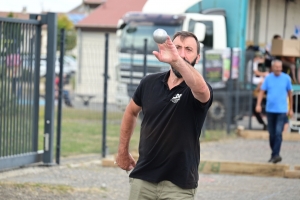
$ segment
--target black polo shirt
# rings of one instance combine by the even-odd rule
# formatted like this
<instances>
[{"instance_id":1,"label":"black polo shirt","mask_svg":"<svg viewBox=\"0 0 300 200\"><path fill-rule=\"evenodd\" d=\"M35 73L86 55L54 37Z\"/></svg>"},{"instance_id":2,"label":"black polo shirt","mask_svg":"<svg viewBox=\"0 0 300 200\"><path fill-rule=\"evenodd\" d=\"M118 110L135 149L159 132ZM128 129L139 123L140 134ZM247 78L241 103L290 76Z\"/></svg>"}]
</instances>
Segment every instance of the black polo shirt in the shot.
<instances>
[{"instance_id":1,"label":"black polo shirt","mask_svg":"<svg viewBox=\"0 0 300 200\"><path fill-rule=\"evenodd\" d=\"M137 88L133 97L133 101L142 108L144 116L141 126L139 149L139 158L136 166L130 175L130 177L157 183L161 181L168 180L182 188L189 189L198 187L198 169L200 158L200 146L199 139L206 114L212 102L212 90L209 84L211 96L209 102L202 103L195 99L189 87L183 82L170 90L167 83L170 71L167 72L154 74L145 77Z\"/></svg>"}]
</instances>

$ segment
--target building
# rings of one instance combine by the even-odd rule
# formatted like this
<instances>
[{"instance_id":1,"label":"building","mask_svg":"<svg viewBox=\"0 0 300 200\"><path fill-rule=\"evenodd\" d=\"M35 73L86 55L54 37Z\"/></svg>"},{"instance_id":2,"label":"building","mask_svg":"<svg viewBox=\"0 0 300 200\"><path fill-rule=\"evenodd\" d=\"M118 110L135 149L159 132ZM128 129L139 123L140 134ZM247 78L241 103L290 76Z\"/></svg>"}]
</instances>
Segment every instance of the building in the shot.
<instances>
[{"instance_id":1,"label":"building","mask_svg":"<svg viewBox=\"0 0 300 200\"><path fill-rule=\"evenodd\" d=\"M246 42L249 44L257 44L261 46L264 46L272 41L273 34L280 34L283 38L288 39L293 35L296 35L297 27L300 28L300 0L248 0L248 15L247 19L248 28L246 34ZM298 34L298 39L300 36Z\"/></svg>"},{"instance_id":2,"label":"building","mask_svg":"<svg viewBox=\"0 0 300 200\"><path fill-rule=\"evenodd\" d=\"M123 0L121 4L119 0L108 0L99 6L88 16L78 23L76 26L78 33L77 41L78 53L78 71L76 81L76 85L75 94L80 95L91 95L96 97L92 100L95 102L102 102L103 98L104 78L104 70L105 38L105 34L109 33L109 38L108 42L109 46L108 71L109 78L108 85L109 89L108 100L109 104L115 102L116 80L116 72L115 68L117 64L117 38L116 33L118 21L127 11L141 11L146 1L147 0Z\"/></svg>"}]
</instances>

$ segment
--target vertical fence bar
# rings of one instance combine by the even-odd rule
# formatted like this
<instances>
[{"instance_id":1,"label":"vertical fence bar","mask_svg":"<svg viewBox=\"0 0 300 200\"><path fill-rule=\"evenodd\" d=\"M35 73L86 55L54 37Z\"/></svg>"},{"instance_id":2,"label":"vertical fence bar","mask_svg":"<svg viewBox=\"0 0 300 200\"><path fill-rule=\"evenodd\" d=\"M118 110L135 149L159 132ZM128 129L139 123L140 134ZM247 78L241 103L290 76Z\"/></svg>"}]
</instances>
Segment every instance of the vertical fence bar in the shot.
<instances>
[{"instance_id":1,"label":"vertical fence bar","mask_svg":"<svg viewBox=\"0 0 300 200\"><path fill-rule=\"evenodd\" d=\"M4 59L3 54L3 48L2 50L3 45L2 38L3 24L0 20L0 67L1 65L0 71L1 75L0 73L1 78L0 85L0 125L1 123L0 130L0 156L1 158L3 149L2 142L2 135L3 129L2 131L3 117L3 113L2 115L4 105L3 104L2 93L3 93L2 89L3 85L3 71L4 67L3 63Z\"/></svg>"},{"instance_id":2,"label":"vertical fence bar","mask_svg":"<svg viewBox=\"0 0 300 200\"><path fill-rule=\"evenodd\" d=\"M1 93L2 91L1 99L2 103L1 104L1 115L3 116L2 119L1 123L2 123L1 127L2 131L2 138L1 136L2 144L2 151L0 152L1 156L4 156L5 146L5 126L6 118L4 117L5 115L5 108L4 103L6 103L5 98L5 89L6 81L5 83L6 75L6 69L7 71L6 62L6 54L4 54L6 43L4 36L5 35L7 26L5 22L2 23L2 27L3 41L2 48L1 52L3 52L2 57L2 78L1 83L2 81L1 88Z\"/></svg>"},{"instance_id":3,"label":"vertical fence bar","mask_svg":"<svg viewBox=\"0 0 300 200\"><path fill-rule=\"evenodd\" d=\"M15 150L16 144L16 137L17 133L16 126L16 121L18 114L16 107L19 105L18 102L19 101L18 96L19 92L18 87L20 85L18 85L20 77L19 77L21 73L21 61L20 44L19 42L21 38L20 37L20 32L21 24L17 23L15 25L15 30L13 31L14 45L15 49L14 50L15 56L14 63L15 61L14 67L13 74L13 81L15 85L14 102L13 106L12 107L12 111L11 113L12 117L11 128L12 132L11 137L12 137L11 146L11 153L12 155L16 154Z\"/></svg>"},{"instance_id":4,"label":"vertical fence bar","mask_svg":"<svg viewBox=\"0 0 300 200\"><path fill-rule=\"evenodd\" d=\"M26 137L27 135L26 139L27 149L26 147L27 152L31 152L32 133L30 131L30 120L32 120L28 117L26 118L25 119L25 123ZM24 104L25 112L25 116L30 116L30 101L31 99L28 90L27 86L26 88L26 92L24 89L25 100ZM29 33L26 38L26 44L27 44L26 48L26 52L32 53L31 50L30 46L31 46L30 40L32 33L32 25L28 25L28 29ZM25 74L25 76L23 76L22 82L22 86L20 87L24 88L24 84L25 84L28 78L28 74Z\"/></svg>"},{"instance_id":5,"label":"vertical fence bar","mask_svg":"<svg viewBox=\"0 0 300 200\"><path fill-rule=\"evenodd\" d=\"M147 39L148 38L144 39L144 57L143 68L143 72L144 78L147 74Z\"/></svg>"},{"instance_id":6,"label":"vertical fence bar","mask_svg":"<svg viewBox=\"0 0 300 200\"><path fill-rule=\"evenodd\" d=\"M57 17L56 13L47 13L47 39L48 37L47 46L47 63L46 84L45 105L45 113L44 144L44 149L43 160L44 164L48 165L52 165L53 153L53 140L54 118L54 78L55 72L54 74L56 54L57 24Z\"/></svg>"},{"instance_id":7,"label":"vertical fence bar","mask_svg":"<svg viewBox=\"0 0 300 200\"><path fill-rule=\"evenodd\" d=\"M20 108L20 115L21 125L22 133L23 137L22 138L23 148L22 153L26 153L27 151L28 146L27 141L28 136L26 135L28 134L26 128L26 120L22 115L26 114L26 105L25 107L26 94L24 91L21 95ZM29 32L28 29L29 29L29 25L27 24L23 25L25 26L24 45L23 51L26 52L27 50L27 40Z\"/></svg>"},{"instance_id":8,"label":"vertical fence bar","mask_svg":"<svg viewBox=\"0 0 300 200\"><path fill-rule=\"evenodd\" d=\"M38 25L34 28L36 29L36 33L34 39L36 43L35 44L34 64L34 97L33 101L35 106L33 108L33 139L32 137L33 144L32 149L33 147L33 151L38 151L38 134L39 114L39 99L40 91L39 93L40 81L40 64L41 44L41 25ZM37 19L38 15L30 15L30 19Z\"/></svg>"},{"instance_id":9,"label":"vertical fence bar","mask_svg":"<svg viewBox=\"0 0 300 200\"><path fill-rule=\"evenodd\" d=\"M252 121L253 109L255 109L254 103L255 103L258 101L253 102L253 97L254 99L252 92L249 92L249 118L248 125L249 129L252 129ZM250 57L251 62L251 66L247 66L250 67L251 67L251 74L250 78L251 78L249 83L250 87L249 90L252 91L252 82L253 72L254 56L255 55L251 54L251 59Z\"/></svg>"},{"instance_id":10,"label":"vertical fence bar","mask_svg":"<svg viewBox=\"0 0 300 200\"><path fill-rule=\"evenodd\" d=\"M227 119L227 134L231 134L230 133L232 118L232 92L233 88L232 75L233 59L233 48L230 48L230 54L231 52L230 59L230 69L228 82L227 95L227 101L228 107L227 105L228 110L227 115L226 121Z\"/></svg>"},{"instance_id":11,"label":"vertical fence bar","mask_svg":"<svg viewBox=\"0 0 300 200\"><path fill-rule=\"evenodd\" d=\"M65 42L65 29L61 29L60 32L61 32L60 37L60 59L59 57L60 64L59 83L59 93L57 115L57 130L56 149L56 163L59 164L60 164L60 160L61 144L61 123L62 109L62 105L63 87L63 72L64 60Z\"/></svg>"},{"instance_id":12,"label":"vertical fence bar","mask_svg":"<svg viewBox=\"0 0 300 200\"><path fill-rule=\"evenodd\" d=\"M106 156L107 151L106 142L106 127L107 109L107 91L108 69L108 53L109 48L108 44L109 38L109 34L107 33L105 33L105 47L104 64L104 87L103 104L103 124L102 129L103 127L102 134L102 157L105 158Z\"/></svg>"},{"instance_id":13,"label":"vertical fence bar","mask_svg":"<svg viewBox=\"0 0 300 200\"><path fill-rule=\"evenodd\" d=\"M1 90L2 88L1 95L2 102L1 106L3 105L1 114L4 116L5 116L5 111L7 107L6 104L7 104L6 99L6 76L7 72L6 61L6 54L4 54L5 48L7 44L5 37L4 37L7 30L7 24L4 22L3 21L2 28L3 40L2 55L2 76L2 81ZM2 124L2 147L1 156L4 156L5 154L5 137L6 133L5 126L7 118L8 117L3 117Z\"/></svg>"},{"instance_id":14,"label":"vertical fence bar","mask_svg":"<svg viewBox=\"0 0 300 200\"><path fill-rule=\"evenodd\" d=\"M27 77L26 82L25 82L27 86L27 91L30 98L29 107L30 107L29 112L30 119L28 124L29 124L30 139L30 143L31 143L30 147L30 151L34 150L33 149L33 142L32 138L34 137L32 118L33 114L33 109L35 105L33 103L32 81L34 80L32 76L32 71L31 73L32 65L32 61L35 50L34 47L35 28L35 25L32 25L31 28L31 34L29 40L30 46L29 55L26 56L27 66L28 66L26 71ZM38 103L37 106L39 105Z\"/></svg>"},{"instance_id":15,"label":"vertical fence bar","mask_svg":"<svg viewBox=\"0 0 300 200\"><path fill-rule=\"evenodd\" d=\"M7 101L6 101L8 105L7 104L6 114L7 112L6 131L6 156L8 156L10 152L9 151L9 140L10 130L9 125L11 120L10 117L10 110L12 103L12 96L11 98L12 92L12 86L11 77L13 61L13 54L12 56L13 49L11 44L11 38L8 38L7 40L8 46L8 50L7 50L9 62L7 68L8 66L8 73L6 74L7 78L6 81L7 79L6 85L7 83L7 89L6 96ZM7 24L9 25L8 34L11 36L13 28L13 24Z\"/></svg>"},{"instance_id":16,"label":"vertical fence bar","mask_svg":"<svg viewBox=\"0 0 300 200\"><path fill-rule=\"evenodd\" d=\"M22 129L22 133L24 136L23 144L24 142L24 148L23 153L27 153L28 151L28 145L29 147L28 140L28 133L29 135L27 128L27 119L23 117L25 115L26 117L27 113L27 107L26 103L27 99L27 96L26 92L24 92L20 95L22 95L22 101L20 102L21 110L20 114L20 118L22 121L22 126L21 126L23 130ZM28 24L25 25L26 29L26 34L24 38L24 52L28 52L28 39L30 32L30 25Z\"/></svg>"},{"instance_id":17,"label":"vertical fence bar","mask_svg":"<svg viewBox=\"0 0 300 200\"><path fill-rule=\"evenodd\" d=\"M34 86L32 83L33 83L34 79L32 71L32 64L33 56L35 53L35 45L34 47L35 41L36 30L35 27L37 25L32 25L31 29L30 42L30 53L27 57L27 63L28 67L26 73L28 77L27 78L26 82L28 87L28 91L30 99L30 102L29 107L30 105L29 114L30 118L29 123L29 131L31 134L30 143L31 143L30 147L30 151L34 151L34 141L33 139L35 136L33 125L33 115L34 107L38 107L39 105L39 103L35 104L33 104L34 100L34 92L33 94Z\"/></svg>"},{"instance_id":18,"label":"vertical fence bar","mask_svg":"<svg viewBox=\"0 0 300 200\"><path fill-rule=\"evenodd\" d=\"M12 64L10 70L11 73L9 74L10 80L10 96L9 103L10 101L10 106L8 110L8 116L9 120L8 127L9 131L8 132L8 155L12 155L12 142L13 130L12 132L13 126L12 127L13 117L13 109L15 102L15 96L16 88L14 76L14 73L16 65L16 53L14 41L15 40L14 35L14 30L16 26L16 24L11 24L10 41L11 43L12 41L11 48L11 53L12 57L11 60Z\"/></svg>"},{"instance_id":19,"label":"vertical fence bar","mask_svg":"<svg viewBox=\"0 0 300 200\"><path fill-rule=\"evenodd\" d=\"M236 119L235 120L235 125L237 128L238 122L239 118L238 120L236 117L239 117L239 113L238 113L240 106L240 96L241 98L240 91L240 85L239 83L240 77L237 77L235 85L235 102L234 100L235 104L235 113L234 113ZM240 50L239 49L237 58L239 58L239 62L237 63L239 71L241 68L241 58L240 60L241 56L240 55L242 51ZM238 72L237 74L239 75L240 73ZM244 108L243 111L244 113Z\"/></svg>"},{"instance_id":20,"label":"vertical fence bar","mask_svg":"<svg viewBox=\"0 0 300 200\"><path fill-rule=\"evenodd\" d=\"M8 156L10 152L9 149L9 141L10 129L9 127L11 119L10 116L10 110L12 102L10 101L12 100L11 97L12 91L11 93L12 88L11 79L13 57L12 52L11 38L12 31L13 29L13 25L8 23L7 24L9 28L8 31L8 35L10 36L7 40L8 50L6 50L6 53L8 53L8 58L7 58L9 63L6 64L8 64L7 69L8 67L8 74L6 74L7 79L6 80L7 88L7 93L6 101L8 105L7 104L6 113L7 118L6 125L6 137L5 141L6 145L6 154L4 155Z\"/></svg>"},{"instance_id":21,"label":"vertical fence bar","mask_svg":"<svg viewBox=\"0 0 300 200\"><path fill-rule=\"evenodd\" d=\"M24 124L24 133L26 134L26 138L25 142L26 146L25 148L26 152L30 152L31 148L31 138L30 136L31 134L28 129L28 124L30 120L28 116L29 116L28 114L30 109L29 108L29 97L27 89L26 88L26 93L24 90L22 101L22 110L25 110L21 113L26 117L23 118ZM27 46L29 50L29 54L32 54L32 51L30 42L29 42L32 35L32 25L28 25L28 30L29 32L26 39L26 46ZM25 82L25 80L23 76L22 82Z\"/></svg>"},{"instance_id":22,"label":"vertical fence bar","mask_svg":"<svg viewBox=\"0 0 300 200\"><path fill-rule=\"evenodd\" d=\"M17 111L14 113L16 114L15 121L16 119L16 123L15 125L17 134L17 138L15 139L17 146L16 152L19 153L20 153L19 149L20 137L20 133L21 135L23 130L22 127L19 127L19 119L22 118L20 109L22 105L20 105L20 103L22 92L20 95L20 90L19 90L21 78L22 72L22 64L20 64L19 71L19 77L17 80L18 95L17 96L17 107L16 105ZM19 34L19 44L18 53L20 57L20 62L22 62L23 58L23 43L24 38L22 37L24 33L23 32L23 24L19 24L18 28Z\"/></svg>"},{"instance_id":23,"label":"vertical fence bar","mask_svg":"<svg viewBox=\"0 0 300 200\"><path fill-rule=\"evenodd\" d=\"M18 60L15 62L18 62L17 65L18 66L16 70L15 80L16 88L15 95L15 99L14 120L14 127L18 126L17 125L17 122L19 118L19 115L21 115L20 108L20 99L22 92L22 84L21 86L23 67L24 67L21 63L24 59L22 49L21 47L22 43L22 25L21 23L16 25L16 30L15 30L17 35L16 38L17 38L16 43L17 48L16 49L16 55ZM22 129L14 128L15 132L16 130L17 136ZM14 140L17 143L18 142L15 137Z\"/></svg>"},{"instance_id":24,"label":"vertical fence bar","mask_svg":"<svg viewBox=\"0 0 300 200\"><path fill-rule=\"evenodd\" d=\"M8 73L6 75L7 79L6 80L7 87L6 97L7 106L6 107L6 116L7 120L6 121L6 131L5 133L6 137L5 141L6 145L6 154L4 155L8 156L9 154L9 134L10 136L9 130L10 132L9 124L11 120L9 115L11 103L10 99L11 89L11 78L10 80L11 68L10 63L8 63L9 62L11 62L9 58L10 58L10 52L7 51L12 51L10 43L11 39L7 37L6 42L7 40L8 50L7 49L6 52L9 56L8 56L9 61L7 61L7 66ZM12 29L12 24L7 24L9 28L8 29L8 35L11 35Z\"/></svg>"}]
</instances>

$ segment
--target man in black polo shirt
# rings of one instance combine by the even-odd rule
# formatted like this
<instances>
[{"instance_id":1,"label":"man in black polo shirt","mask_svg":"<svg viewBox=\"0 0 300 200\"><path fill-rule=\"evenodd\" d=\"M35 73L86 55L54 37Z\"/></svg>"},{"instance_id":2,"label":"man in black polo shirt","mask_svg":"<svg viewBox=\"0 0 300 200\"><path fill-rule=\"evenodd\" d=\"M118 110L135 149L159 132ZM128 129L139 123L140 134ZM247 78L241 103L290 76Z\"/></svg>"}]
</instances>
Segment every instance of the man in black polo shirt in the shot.
<instances>
[{"instance_id":1,"label":"man in black polo shirt","mask_svg":"<svg viewBox=\"0 0 300 200\"><path fill-rule=\"evenodd\" d=\"M121 126L119 148L116 160L116 164L121 168L128 171L133 170L130 174L130 181L131 187L129 200L156 199L194 199L198 182L198 168L200 160L200 146L199 139L202 127L208 110L212 102L213 96L211 87L206 82L198 71L193 66L200 60L200 45L195 35L189 32L182 31L175 34L172 41L169 36L164 44L158 44L159 52L154 51L153 53L159 61L169 63L171 67L170 71L146 76L141 82L126 109L123 118ZM138 115L141 109L144 115L141 127L139 150L139 158L137 164L129 152L129 144L137 119Z\"/></svg>"}]
</instances>

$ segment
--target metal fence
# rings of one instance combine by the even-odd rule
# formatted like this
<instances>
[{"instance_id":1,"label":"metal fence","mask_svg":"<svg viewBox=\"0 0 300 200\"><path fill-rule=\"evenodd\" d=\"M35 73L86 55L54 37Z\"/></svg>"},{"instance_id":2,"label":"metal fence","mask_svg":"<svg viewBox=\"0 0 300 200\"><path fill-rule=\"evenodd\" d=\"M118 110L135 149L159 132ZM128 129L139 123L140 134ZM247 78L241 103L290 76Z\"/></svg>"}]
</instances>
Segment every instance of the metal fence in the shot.
<instances>
[{"instance_id":1,"label":"metal fence","mask_svg":"<svg viewBox=\"0 0 300 200\"><path fill-rule=\"evenodd\" d=\"M205 50L203 53L203 75L205 79L213 87L214 99L212 105L208 112L205 125L205 130L224 131L228 134L232 133L232 131L236 129L240 121L252 115L253 95L253 87L247 76L252 76L252 70L247 70L247 65L248 61L253 59L252 55L246 56L244 52L234 48L227 48L229 49L215 50ZM246 75L250 72L250 75Z\"/></svg>"},{"instance_id":2,"label":"metal fence","mask_svg":"<svg viewBox=\"0 0 300 200\"><path fill-rule=\"evenodd\" d=\"M84 141L73 141L72 145L78 147L78 153L90 152L97 153L101 153L103 157L111 153L116 153L119 137L121 121L124 110L140 80L144 75L160 71L166 71L170 68L166 64L156 68L148 64L154 61L148 59L150 54L138 55L132 50L127 58L117 53L117 39L115 34L96 33L85 31L78 29L78 55L77 57L78 69L76 74L72 75L65 87L68 91L73 107L69 107L66 103L63 107L62 114L63 121L65 116L71 116L74 121L74 126L79 126L83 129L78 131L78 133L72 132L62 125L62 155L64 155L64 149L70 148L64 141L86 132ZM203 65L204 75L205 79L212 85L214 92L214 100L207 116L202 135L204 137L212 132L218 132L225 135L233 133L237 126L241 124L248 126L252 118L253 92L253 88L247 79L246 74L246 65L249 59L253 59L253 55L240 56L247 53L236 49L225 49L221 50L207 50L202 53L201 67ZM137 150L139 140L134 139L131 143L132 150ZM139 134L139 130L142 116L141 114L134 134ZM147 53L147 45L143 50ZM243 56L244 60L240 60Z\"/></svg>"},{"instance_id":3,"label":"metal fence","mask_svg":"<svg viewBox=\"0 0 300 200\"><path fill-rule=\"evenodd\" d=\"M40 62L41 40L41 28L43 24L48 24L48 33L53 36L56 29L52 29L54 20L56 23L56 14L37 15L30 15L30 19L24 20L9 18L0 18L0 169L12 168L42 161L49 163L51 158L47 157L47 151L39 151L38 143L39 121L39 106L40 102L39 91L40 82L39 75ZM48 50L56 46L49 45ZM49 147L48 143L45 142L45 146ZM49 109L45 114L49 113ZM48 89L53 89L53 86ZM48 148L48 151L52 149Z\"/></svg>"}]
</instances>

